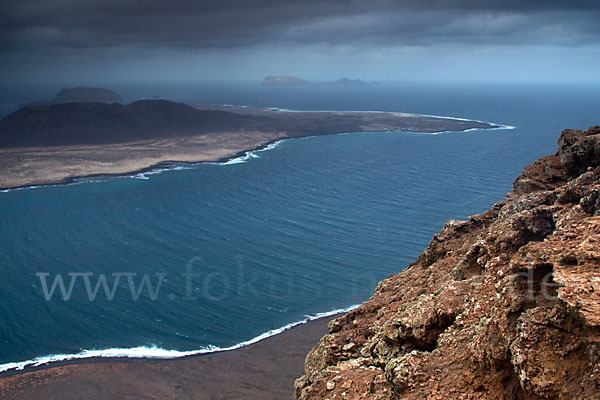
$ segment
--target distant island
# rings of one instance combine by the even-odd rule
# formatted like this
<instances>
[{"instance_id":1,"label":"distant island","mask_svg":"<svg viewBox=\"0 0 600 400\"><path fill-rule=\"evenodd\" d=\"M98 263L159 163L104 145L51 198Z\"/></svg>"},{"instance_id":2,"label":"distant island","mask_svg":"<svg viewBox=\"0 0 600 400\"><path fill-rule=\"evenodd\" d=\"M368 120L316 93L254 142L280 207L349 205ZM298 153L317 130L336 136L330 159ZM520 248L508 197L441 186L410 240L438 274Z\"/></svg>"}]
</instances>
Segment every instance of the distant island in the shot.
<instances>
[{"instance_id":1,"label":"distant island","mask_svg":"<svg viewBox=\"0 0 600 400\"><path fill-rule=\"evenodd\" d=\"M0 189L43 184L69 182L78 177L113 174L128 174L175 162L223 161L282 139L350 132L371 132L394 131L424 132L459 131L471 129L489 129L497 126L481 122L399 113L369 112L287 112L270 109L224 106L192 106L165 100L141 100L129 104L73 103L27 106L0 120L0 169L4 172L0 177Z\"/></svg>"},{"instance_id":2,"label":"distant island","mask_svg":"<svg viewBox=\"0 0 600 400\"><path fill-rule=\"evenodd\" d=\"M301 78L290 76L267 76L262 82L262 86L302 86L311 85L312 83Z\"/></svg>"},{"instance_id":3,"label":"distant island","mask_svg":"<svg viewBox=\"0 0 600 400\"><path fill-rule=\"evenodd\" d=\"M43 105L65 103L90 102L106 103L123 102L124 100L122 96L115 92L107 89L90 87L76 87L72 88L62 88L52 100L35 101L20 105L18 106L20 107L36 105Z\"/></svg>"},{"instance_id":4,"label":"distant island","mask_svg":"<svg viewBox=\"0 0 600 400\"><path fill-rule=\"evenodd\" d=\"M342 78L336 81L330 82L311 82L298 77L290 76L267 76L262 82L262 86L310 86L314 85L323 86L362 86L379 85L376 82L368 83L358 79L354 79Z\"/></svg>"}]
</instances>

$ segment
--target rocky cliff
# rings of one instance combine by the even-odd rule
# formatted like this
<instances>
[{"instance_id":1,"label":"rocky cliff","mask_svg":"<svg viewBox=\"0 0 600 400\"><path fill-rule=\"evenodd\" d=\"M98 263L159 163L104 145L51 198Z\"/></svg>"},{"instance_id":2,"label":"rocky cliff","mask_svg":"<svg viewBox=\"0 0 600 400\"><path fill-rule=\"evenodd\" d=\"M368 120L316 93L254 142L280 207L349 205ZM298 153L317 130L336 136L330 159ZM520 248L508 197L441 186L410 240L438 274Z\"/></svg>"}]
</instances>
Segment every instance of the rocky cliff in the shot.
<instances>
[{"instance_id":1,"label":"rocky cliff","mask_svg":"<svg viewBox=\"0 0 600 400\"><path fill-rule=\"evenodd\" d=\"M565 130L560 137L558 153L541 159L526 168L504 200L483 214L470 217L467 221L449 221L433 239L422 255L404 271L381 282L370 300L355 310L329 324L329 334L322 338L306 359L305 375L296 381L296 399L600 399L600 126L585 131Z\"/></svg>"}]
</instances>

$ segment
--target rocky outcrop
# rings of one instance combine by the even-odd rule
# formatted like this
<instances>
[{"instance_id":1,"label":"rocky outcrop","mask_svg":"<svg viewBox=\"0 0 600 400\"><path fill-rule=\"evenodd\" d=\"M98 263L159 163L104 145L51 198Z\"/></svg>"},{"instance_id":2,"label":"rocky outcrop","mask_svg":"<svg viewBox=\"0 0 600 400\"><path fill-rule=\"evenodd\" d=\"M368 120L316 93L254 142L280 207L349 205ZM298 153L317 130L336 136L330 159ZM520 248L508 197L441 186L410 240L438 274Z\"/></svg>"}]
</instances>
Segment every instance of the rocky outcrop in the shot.
<instances>
[{"instance_id":1,"label":"rocky outcrop","mask_svg":"<svg viewBox=\"0 0 600 400\"><path fill-rule=\"evenodd\" d=\"M404 271L381 282L370 300L346 315L330 323L329 334L322 338L306 359L305 375L296 381L296 399L600 399L600 126L585 131L565 130L560 137L558 154L541 159L526 168L504 200L483 214L470 217L467 221L449 221L420 257Z\"/></svg>"}]
</instances>

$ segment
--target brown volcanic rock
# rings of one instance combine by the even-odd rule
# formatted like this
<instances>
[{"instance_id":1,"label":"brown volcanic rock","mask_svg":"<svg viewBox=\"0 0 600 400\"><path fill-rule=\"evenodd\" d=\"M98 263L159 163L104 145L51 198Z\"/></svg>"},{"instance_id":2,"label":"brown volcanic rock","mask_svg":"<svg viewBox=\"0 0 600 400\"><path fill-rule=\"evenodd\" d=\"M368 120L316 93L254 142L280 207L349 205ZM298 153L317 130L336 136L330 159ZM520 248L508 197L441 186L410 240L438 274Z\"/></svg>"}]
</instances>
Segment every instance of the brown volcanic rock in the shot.
<instances>
[{"instance_id":1,"label":"brown volcanic rock","mask_svg":"<svg viewBox=\"0 0 600 400\"><path fill-rule=\"evenodd\" d=\"M559 140L559 154L562 165L565 165L571 175L576 175L584 171L586 167L592 166L596 166L600 164L600 126L596 126L591 128L584 132L576 130L568 130L564 131Z\"/></svg>"},{"instance_id":2,"label":"brown volcanic rock","mask_svg":"<svg viewBox=\"0 0 600 400\"><path fill-rule=\"evenodd\" d=\"M541 159L525 169L506 198L484 214L470 217L468 221L449 221L424 252L408 269L381 282L370 300L355 310L330 323L330 333L323 338L307 357L304 376L296 381L296 399L600 399L600 128L594 127L586 131L565 130L560 137L558 154Z\"/></svg>"}]
</instances>

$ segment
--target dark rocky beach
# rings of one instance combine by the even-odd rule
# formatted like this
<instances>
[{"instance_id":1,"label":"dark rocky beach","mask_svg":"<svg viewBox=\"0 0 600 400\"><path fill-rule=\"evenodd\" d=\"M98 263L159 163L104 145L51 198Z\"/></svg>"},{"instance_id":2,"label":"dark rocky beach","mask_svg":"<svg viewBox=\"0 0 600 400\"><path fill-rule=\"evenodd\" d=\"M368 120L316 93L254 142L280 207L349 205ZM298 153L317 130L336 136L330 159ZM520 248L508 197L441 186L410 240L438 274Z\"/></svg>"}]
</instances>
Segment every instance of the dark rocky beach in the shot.
<instances>
[{"instance_id":1,"label":"dark rocky beach","mask_svg":"<svg viewBox=\"0 0 600 400\"><path fill-rule=\"evenodd\" d=\"M0 398L5 399L141 399L253 399L276 400L293 398L293 381L302 374L305 358L310 350L327 331L327 323L337 316L313 320L256 343L234 350L206 355L170 360L128 359L94 359L61 363L24 371L0 374Z\"/></svg>"}]
</instances>

